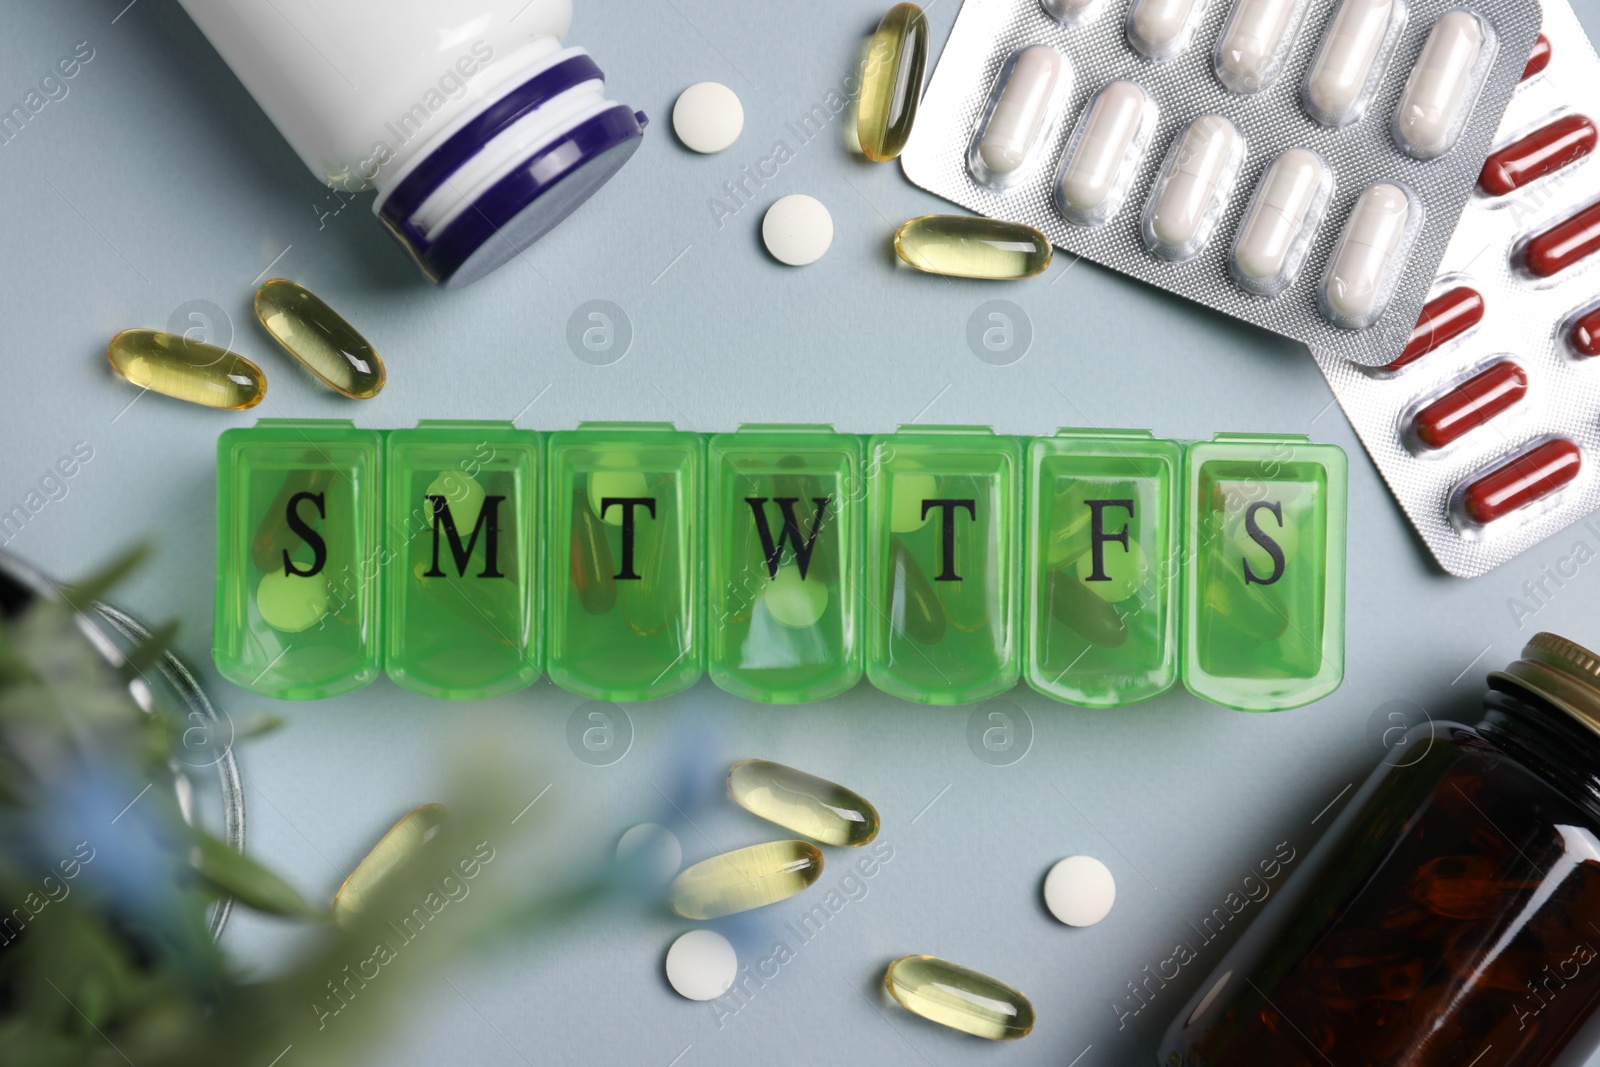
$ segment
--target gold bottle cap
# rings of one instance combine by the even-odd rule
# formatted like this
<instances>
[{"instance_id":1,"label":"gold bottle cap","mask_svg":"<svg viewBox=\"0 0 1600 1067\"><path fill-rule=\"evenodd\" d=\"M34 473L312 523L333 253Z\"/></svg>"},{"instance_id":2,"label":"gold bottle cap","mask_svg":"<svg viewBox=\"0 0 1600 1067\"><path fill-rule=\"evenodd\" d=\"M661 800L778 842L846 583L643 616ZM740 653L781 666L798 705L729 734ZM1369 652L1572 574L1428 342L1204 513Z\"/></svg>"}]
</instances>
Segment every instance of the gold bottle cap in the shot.
<instances>
[{"instance_id":1,"label":"gold bottle cap","mask_svg":"<svg viewBox=\"0 0 1600 1067\"><path fill-rule=\"evenodd\" d=\"M1524 647L1522 658L1509 665L1505 670L1490 673L1491 687L1504 688L1498 684L1503 681L1542 697L1561 708L1595 733L1600 734L1600 656L1565 638L1549 632L1539 632Z\"/></svg>"}]
</instances>

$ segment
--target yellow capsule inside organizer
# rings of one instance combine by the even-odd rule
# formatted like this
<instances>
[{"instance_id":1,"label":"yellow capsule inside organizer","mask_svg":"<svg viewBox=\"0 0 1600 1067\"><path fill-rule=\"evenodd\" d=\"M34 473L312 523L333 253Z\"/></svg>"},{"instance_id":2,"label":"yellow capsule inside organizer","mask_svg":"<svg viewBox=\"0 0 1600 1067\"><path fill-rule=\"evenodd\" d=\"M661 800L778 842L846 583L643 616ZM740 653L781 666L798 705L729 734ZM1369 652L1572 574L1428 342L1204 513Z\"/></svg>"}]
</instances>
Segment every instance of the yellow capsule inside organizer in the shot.
<instances>
[{"instance_id":1,"label":"yellow capsule inside organizer","mask_svg":"<svg viewBox=\"0 0 1600 1067\"><path fill-rule=\"evenodd\" d=\"M865 798L843 786L778 763L756 758L735 763L728 776L728 791L734 801L757 816L828 845L854 847L866 844L876 836L880 827L879 817L875 809Z\"/></svg>"},{"instance_id":2,"label":"yellow capsule inside organizer","mask_svg":"<svg viewBox=\"0 0 1600 1067\"><path fill-rule=\"evenodd\" d=\"M1049 240L1039 231L1023 224L974 216L952 215L927 215L910 220L901 226L895 236L895 250L903 261L920 271L949 276L994 280L1020 279L1039 274L1050 265L1053 250Z\"/></svg>"},{"instance_id":3,"label":"yellow capsule inside organizer","mask_svg":"<svg viewBox=\"0 0 1600 1067\"><path fill-rule=\"evenodd\" d=\"M353 399L368 399L376 396L386 382L386 368L369 342L332 308L310 291L289 279L268 280L257 291L254 304L256 314L265 329L293 357L334 390Z\"/></svg>"},{"instance_id":4,"label":"yellow capsule inside organizer","mask_svg":"<svg viewBox=\"0 0 1600 1067\"><path fill-rule=\"evenodd\" d=\"M1034 1008L1023 994L998 980L939 958L925 955L908 955L895 960L889 965L884 979L887 992L903 1007L934 1022L975 1036L992 1040L1012 1040L1028 1035L1035 1022Z\"/></svg>"},{"instance_id":5,"label":"yellow capsule inside organizer","mask_svg":"<svg viewBox=\"0 0 1600 1067\"><path fill-rule=\"evenodd\" d=\"M267 385L263 372L254 363L227 350L162 331L135 328L115 334L108 347L108 359L113 369L132 384L167 396L216 409L243 410L255 406L265 397Z\"/></svg>"},{"instance_id":6,"label":"yellow capsule inside organizer","mask_svg":"<svg viewBox=\"0 0 1600 1067\"><path fill-rule=\"evenodd\" d=\"M673 881L670 892L670 903L674 912L687 919L706 920L751 910L787 899L816 883L822 871L823 859L819 850L809 842L789 840L763 843L714 856L683 871Z\"/></svg>"},{"instance_id":7,"label":"yellow capsule inside organizer","mask_svg":"<svg viewBox=\"0 0 1600 1067\"><path fill-rule=\"evenodd\" d=\"M858 139L863 152L871 161L882 162L897 158L909 139L920 100L927 52L928 26L922 11L916 4L898 3L885 14L872 37L863 71L857 122Z\"/></svg>"},{"instance_id":8,"label":"yellow capsule inside organizer","mask_svg":"<svg viewBox=\"0 0 1600 1067\"><path fill-rule=\"evenodd\" d=\"M451 814L442 804L430 803L416 808L394 825L362 860L337 891L332 902L332 913L336 923L342 928L347 928L378 891L386 879L402 866L417 857L446 827Z\"/></svg>"}]
</instances>

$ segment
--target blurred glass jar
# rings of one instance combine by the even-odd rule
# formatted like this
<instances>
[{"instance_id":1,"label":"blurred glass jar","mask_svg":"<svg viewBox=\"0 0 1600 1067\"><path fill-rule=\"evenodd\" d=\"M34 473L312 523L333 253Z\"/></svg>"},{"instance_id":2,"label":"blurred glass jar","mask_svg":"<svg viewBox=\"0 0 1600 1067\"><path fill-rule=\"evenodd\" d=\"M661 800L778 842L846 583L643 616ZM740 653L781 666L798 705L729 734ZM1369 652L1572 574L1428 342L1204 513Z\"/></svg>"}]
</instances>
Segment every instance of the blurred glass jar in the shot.
<instances>
[{"instance_id":1,"label":"blurred glass jar","mask_svg":"<svg viewBox=\"0 0 1600 1067\"><path fill-rule=\"evenodd\" d=\"M205 827L240 852L245 851L245 805L239 769L232 751L233 725L229 717L215 708L191 669L172 650L165 650L127 685L133 702L148 715L161 703L188 723L168 760L180 812L187 822ZM126 664L129 653L152 639L152 632L135 617L104 601L94 601L90 610L77 613L78 631L105 661L118 669ZM0 550L0 623L20 617L35 601L61 599L60 587L9 553ZM235 901L226 897L213 904L207 916L207 927L214 940L220 940ZM197 789L191 772L213 768L217 782L217 790Z\"/></svg>"},{"instance_id":2,"label":"blurred glass jar","mask_svg":"<svg viewBox=\"0 0 1600 1067\"><path fill-rule=\"evenodd\" d=\"M1438 722L1416 726L1400 749L1409 755L1378 768L1299 869L1199 988L1165 1035L1157 1061L1168 1067L1579 1067L1600 1043L1600 777L1600 657L1561 637L1541 632L1526 646L1521 659L1490 676L1483 717L1475 726Z\"/></svg>"}]
</instances>

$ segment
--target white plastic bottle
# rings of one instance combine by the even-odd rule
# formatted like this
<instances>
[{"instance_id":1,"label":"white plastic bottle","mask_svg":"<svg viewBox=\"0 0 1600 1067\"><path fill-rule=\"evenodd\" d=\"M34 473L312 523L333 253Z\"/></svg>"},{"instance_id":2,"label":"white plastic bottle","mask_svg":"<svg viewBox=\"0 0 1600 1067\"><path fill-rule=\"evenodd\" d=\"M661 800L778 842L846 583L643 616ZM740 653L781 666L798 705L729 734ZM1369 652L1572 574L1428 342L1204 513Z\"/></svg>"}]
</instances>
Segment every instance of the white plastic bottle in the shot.
<instances>
[{"instance_id":1,"label":"white plastic bottle","mask_svg":"<svg viewBox=\"0 0 1600 1067\"><path fill-rule=\"evenodd\" d=\"M603 75L584 49L561 45L573 15L569 0L179 0L310 169L331 186L349 192L376 189L375 212L432 281L450 289L470 284L514 257L573 211L628 160L640 143L646 116L605 98Z\"/></svg>"}]
</instances>

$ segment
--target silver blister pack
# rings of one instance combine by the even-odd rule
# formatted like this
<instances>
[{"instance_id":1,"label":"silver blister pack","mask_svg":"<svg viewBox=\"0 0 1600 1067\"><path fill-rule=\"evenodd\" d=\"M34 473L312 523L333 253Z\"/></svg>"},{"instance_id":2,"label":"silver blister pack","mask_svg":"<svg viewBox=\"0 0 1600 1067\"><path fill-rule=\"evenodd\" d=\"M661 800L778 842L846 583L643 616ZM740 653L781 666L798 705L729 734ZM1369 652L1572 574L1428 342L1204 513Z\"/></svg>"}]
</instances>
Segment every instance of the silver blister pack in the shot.
<instances>
[{"instance_id":1,"label":"silver blister pack","mask_svg":"<svg viewBox=\"0 0 1600 1067\"><path fill-rule=\"evenodd\" d=\"M1031 224L1062 249L1365 366L1388 363L1404 344L1540 28L1540 10L1531 0L965 0L928 87L901 164L911 182L983 215ZM1233 252L1270 166L1291 149L1322 160L1329 178L1308 220L1292 266L1275 278L1237 279ZM1435 142L1402 144L1413 128L1396 120L1411 75L1441 19L1483 36L1460 75L1470 92L1452 122L1424 114ZM1218 116L1242 138L1243 153L1234 153L1223 124L1212 123L1216 137L1198 146L1219 162L1206 175L1184 175L1190 186L1220 173L1228 179L1196 227L1182 210L1168 230L1182 240L1152 234L1147 207L1169 182L1167 162L1197 119ZM1311 104L1306 84L1342 8L1363 9L1381 4L1388 13L1371 42L1370 77L1352 88L1348 115ZM1394 188L1380 207L1414 212L1378 229L1395 269L1370 271L1386 289L1369 295L1370 316L1360 301L1322 299L1325 282L1344 295L1361 289L1334 275L1336 244L1363 192L1384 182ZM1031 100L999 100L1009 69L1048 72L1052 66L1024 53L1039 44L1059 53L1064 84ZM1084 141L1099 145L1109 135L1138 143L1124 180L1104 183L1075 162ZM1025 143L980 145L998 110L1007 129L1038 113L1047 126L1022 163L1015 162ZM1260 43L1263 23L1278 30L1279 47ZM1162 19L1191 10L1176 34ZM1423 79L1416 93L1438 92L1438 79ZM1137 88L1149 101L1139 112ZM1117 195L1099 200L1102 185Z\"/></svg>"},{"instance_id":2,"label":"silver blister pack","mask_svg":"<svg viewBox=\"0 0 1600 1067\"><path fill-rule=\"evenodd\" d=\"M1445 571L1464 577L1481 575L1584 517L1600 505L1600 254L1600 162L1595 149L1600 113L1600 61L1566 0L1546 0L1540 49L1506 110L1491 154L1440 265L1412 341L1391 368L1360 367L1326 349L1312 347L1319 366L1398 501ZM1510 495L1490 499L1481 479L1493 474L1489 487Z\"/></svg>"}]
</instances>

